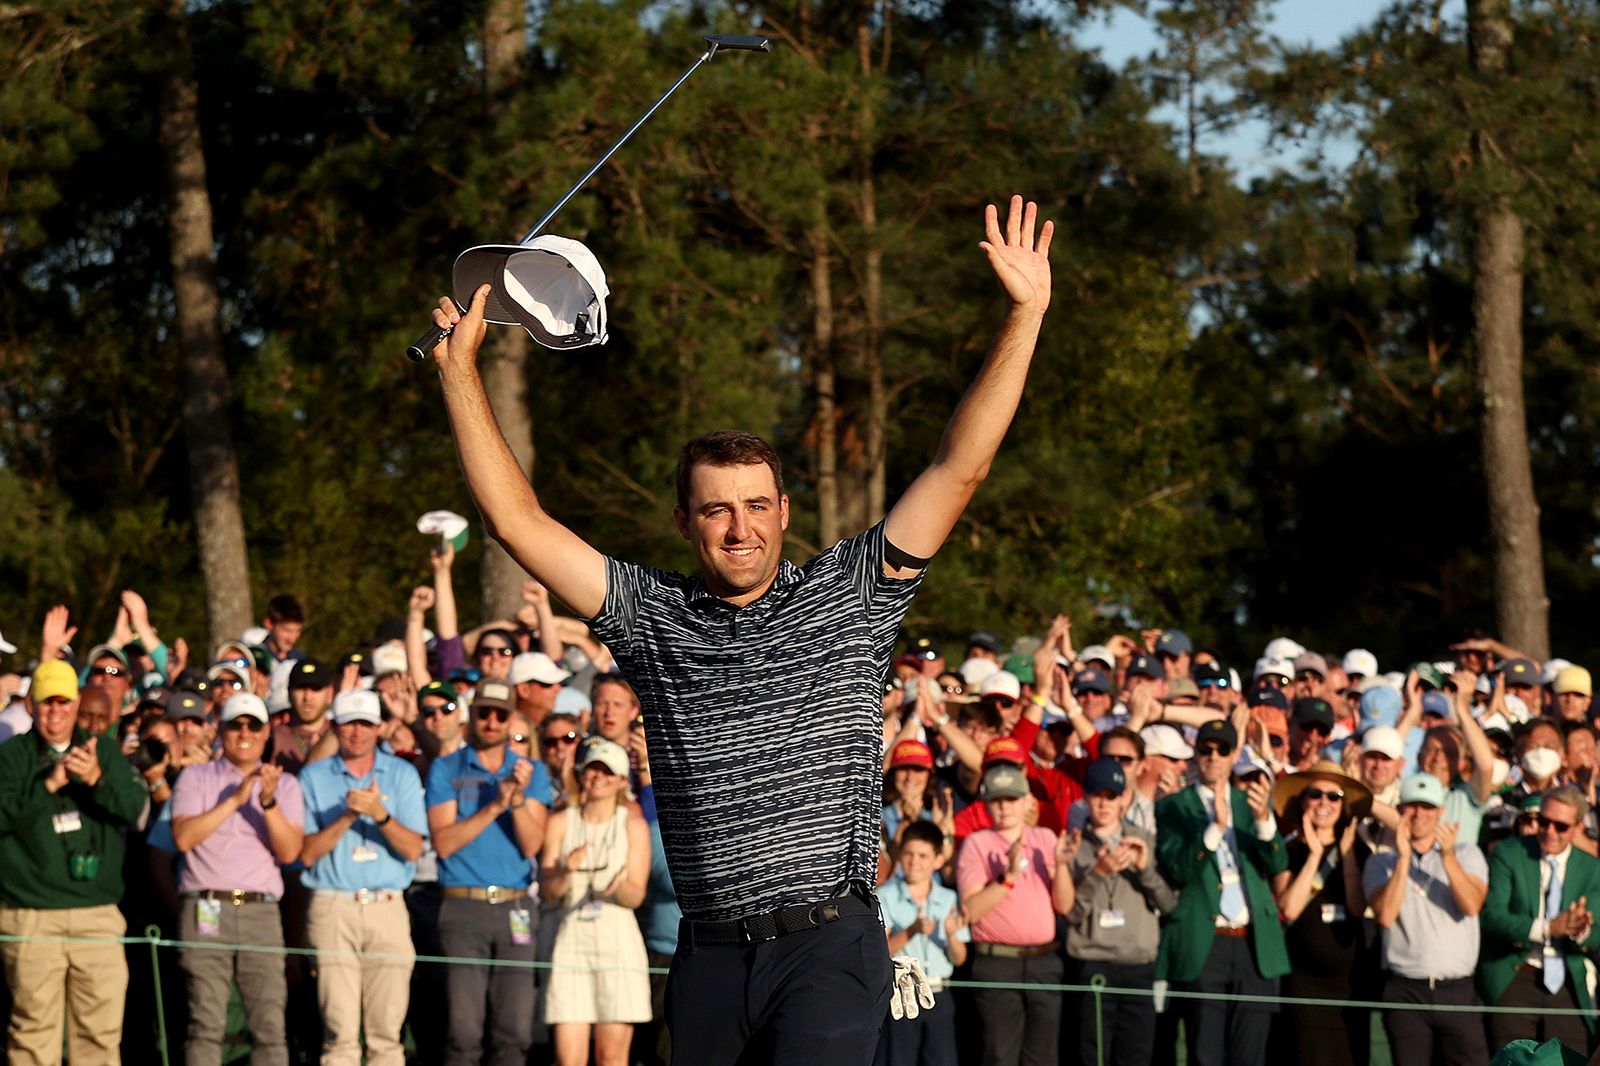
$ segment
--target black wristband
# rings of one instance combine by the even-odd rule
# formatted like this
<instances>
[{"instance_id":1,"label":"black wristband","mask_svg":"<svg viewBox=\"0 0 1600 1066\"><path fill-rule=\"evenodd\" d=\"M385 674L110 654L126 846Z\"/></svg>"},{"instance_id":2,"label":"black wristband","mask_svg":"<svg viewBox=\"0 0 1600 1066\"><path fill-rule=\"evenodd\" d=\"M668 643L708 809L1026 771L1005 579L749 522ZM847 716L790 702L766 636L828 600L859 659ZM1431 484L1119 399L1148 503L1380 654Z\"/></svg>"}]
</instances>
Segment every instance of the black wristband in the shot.
<instances>
[{"instance_id":1,"label":"black wristband","mask_svg":"<svg viewBox=\"0 0 1600 1066\"><path fill-rule=\"evenodd\" d=\"M386 811L383 818L375 821L375 824L380 827L387 825L392 819L392 812Z\"/></svg>"},{"instance_id":2,"label":"black wristband","mask_svg":"<svg viewBox=\"0 0 1600 1066\"><path fill-rule=\"evenodd\" d=\"M261 802L261 809L265 811L273 809L277 806L277 801L275 797L271 797Z\"/></svg>"},{"instance_id":3,"label":"black wristband","mask_svg":"<svg viewBox=\"0 0 1600 1066\"><path fill-rule=\"evenodd\" d=\"M932 557L923 558L912 555L885 538L884 543L884 559L887 564L897 569L921 570L926 568Z\"/></svg>"}]
</instances>

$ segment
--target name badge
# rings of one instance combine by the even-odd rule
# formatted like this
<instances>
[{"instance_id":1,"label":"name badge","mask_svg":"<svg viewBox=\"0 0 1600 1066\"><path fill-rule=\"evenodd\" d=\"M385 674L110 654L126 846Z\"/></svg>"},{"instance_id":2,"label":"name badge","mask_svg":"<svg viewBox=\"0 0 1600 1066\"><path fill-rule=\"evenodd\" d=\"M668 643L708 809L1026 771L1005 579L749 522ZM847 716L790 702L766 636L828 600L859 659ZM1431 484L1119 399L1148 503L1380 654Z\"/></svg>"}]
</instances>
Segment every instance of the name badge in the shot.
<instances>
[{"instance_id":1,"label":"name badge","mask_svg":"<svg viewBox=\"0 0 1600 1066\"><path fill-rule=\"evenodd\" d=\"M1098 924L1101 929L1120 929L1125 927L1126 923L1125 911L1120 910L1106 910L1098 913Z\"/></svg>"},{"instance_id":2,"label":"name badge","mask_svg":"<svg viewBox=\"0 0 1600 1066\"><path fill-rule=\"evenodd\" d=\"M1240 879L1237 870L1231 867L1221 871L1220 880L1224 885L1231 885L1238 884Z\"/></svg>"},{"instance_id":3,"label":"name badge","mask_svg":"<svg viewBox=\"0 0 1600 1066\"><path fill-rule=\"evenodd\" d=\"M532 940L530 914L528 910L523 908L514 908L509 911L510 933L513 944L520 945L526 945L531 944Z\"/></svg>"},{"instance_id":4,"label":"name badge","mask_svg":"<svg viewBox=\"0 0 1600 1066\"><path fill-rule=\"evenodd\" d=\"M55 833L62 834L76 831L82 828L81 813L75 809L57 813L52 818L52 824Z\"/></svg>"},{"instance_id":5,"label":"name badge","mask_svg":"<svg viewBox=\"0 0 1600 1066\"><path fill-rule=\"evenodd\" d=\"M1345 906L1341 904L1331 903L1320 906L1322 924L1333 924L1347 921L1347 912Z\"/></svg>"},{"instance_id":6,"label":"name badge","mask_svg":"<svg viewBox=\"0 0 1600 1066\"><path fill-rule=\"evenodd\" d=\"M577 917L581 920L590 921L597 920L603 911L604 903L600 900L588 900L579 909Z\"/></svg>"},{"instance_id":7,"label":"name badge","mask_svg":"<svg viewBox=\"0 0 1600 1066\"><path fill-rule=\"evenodd\" d=\"M356 863L362 863L374 861L379 857L378 851L374 846L365 844L353 848L352 853L352 861Z\"/></svg>"},{"instance_id":8,"label":"name badge","mask_svg":"<svg viewBox=\"0 0 1600 1066\"><path fill-rule=\"evenodd\" d=\"M220 923L221 901L213 899L197 899L196 904L196 929L198 934L202 936L215 937L220 935Z\"/></svg>"}]
</instances>

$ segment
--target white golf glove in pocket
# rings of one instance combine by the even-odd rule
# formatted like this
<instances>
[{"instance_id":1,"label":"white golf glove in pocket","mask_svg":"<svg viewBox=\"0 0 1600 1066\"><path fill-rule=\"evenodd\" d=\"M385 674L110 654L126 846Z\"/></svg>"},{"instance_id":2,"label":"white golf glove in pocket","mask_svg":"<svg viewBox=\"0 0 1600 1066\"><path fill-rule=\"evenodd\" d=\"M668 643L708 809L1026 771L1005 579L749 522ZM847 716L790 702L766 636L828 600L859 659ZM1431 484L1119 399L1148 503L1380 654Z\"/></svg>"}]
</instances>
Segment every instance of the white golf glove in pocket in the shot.
<instances>
[{"instance_id":1,"label":"white golf glove in pocket","mask_svg":"<svg viewBox=\"0 0 1600 1066\"><path fill-rule=\"evenodd\" d=\"M909 955L899 955L892 958L893 970L890 1006L891 1017L895 1020L916 1018L922 1010L934 1008L935 1000L930 981L919 960Z\"/></svg>"}]
</instances>

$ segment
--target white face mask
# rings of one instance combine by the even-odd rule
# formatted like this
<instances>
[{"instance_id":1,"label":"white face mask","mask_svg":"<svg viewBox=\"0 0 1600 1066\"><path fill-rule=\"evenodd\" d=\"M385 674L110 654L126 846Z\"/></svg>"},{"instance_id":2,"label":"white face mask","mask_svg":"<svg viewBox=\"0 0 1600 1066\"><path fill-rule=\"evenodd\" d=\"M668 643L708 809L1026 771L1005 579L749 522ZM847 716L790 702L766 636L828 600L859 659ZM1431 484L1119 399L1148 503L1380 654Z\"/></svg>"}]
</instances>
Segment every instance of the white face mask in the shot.
<instances>
[{"instance_id":1,"label":"white face mask","mask_svg":"<svg viewBox=\"0 0 1600 1066\"><path fill-rule=\"evenodd\" d=\"M1503 759L1495 758L1492 765L1492 786L1496 789L1502 787L1510 775L1511 769L1510 763Z\"/></svg>"},{"instance_id":2,"label":"white face mask","mask_svg":"<svg viewBox=\"0 0 1600 1066\"><path fill-rule=\"evenodd\" d=\"M1522 767L1529 776L1536 780L1543 780L1553 776L1560 770L1562 758L1561 754L1553 749L1543 748L1531 748L1524 753L1521 759Z\"/></svg>"}]
</instances>

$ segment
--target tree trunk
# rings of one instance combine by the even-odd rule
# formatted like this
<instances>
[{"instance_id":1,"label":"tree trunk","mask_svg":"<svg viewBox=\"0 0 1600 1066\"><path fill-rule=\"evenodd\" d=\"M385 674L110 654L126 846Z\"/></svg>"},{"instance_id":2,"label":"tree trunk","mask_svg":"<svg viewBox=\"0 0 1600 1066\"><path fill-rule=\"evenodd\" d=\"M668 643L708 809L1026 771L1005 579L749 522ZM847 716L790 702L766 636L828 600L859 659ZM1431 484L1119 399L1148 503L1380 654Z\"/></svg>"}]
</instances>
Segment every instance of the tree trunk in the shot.
<instances>
[{"instance_id":1,"label":"tree trunk","mask_svg":"<svg viewBox=\"0 0 1600 1066\"><path fill-rule=\"evenodd\" d=\"M1543 570L1538 508L1534 488L1524 406L1522 325L1524 224L1510 204L1502 200L1478 211L1473 252L1474 345L1477 353L1477 384L1482 411L1481 442L1494 555L1497 626L1502 640L1543 660L1549 654L1548 607ZM1470 52L1473 65L1484 78L1496 81L1503 75L1514 34L1510 0L1468 0ZM1476 164L1482 168L1502 165L1487 148L1491 133L1476 130Z\"/></svg>"},{"instance_id":2,"label":"tree trunk","mask_svg":"<svg viewBox=\"0 0 1600 1066\"><path fill-rule=\"evenodd\" d=\"M887 397L881 360L882 284L883 251L878 232L874 170L876 138L876 95L870 90L873 76L871 29L864 19L857 25L859 67L868 91L861 93L859 144L859 187L861 219L865 244L864 304L865 330L862 353L862 369L867 385L864 437L866 470L866 527L878 522L886 512L886 449ZM886 23L893 11L887 5L882 16Z\"/></svg>"},{"instance_id":3,"label":"tree trunk","mask_svg":"<svg viewBox=\"0 0 1600 1066\"><path fill-rule=\"evenodd\" d=\"M240 475L228 420L232 386L222 352L212 219L198 110L198 96L183 0L168 0L165 6L164 52L169 62L162 76L161 142L168 185L168 213L177 330L184 371L183 432L189 463L193 514L205 595L210 645L237 636L253 623L248 558L241 504Z\"/></svg>"},{"instance_id":4,"label":"tree trunk","mask_svg":"<svg viewBox=\"0 0 1600 1066\"><path fill-rule=\"evenodd\" d=\"M531 477L535 455L531 415L526 401L530 339L521 327L492 327L484 350L483 379L489 402L501 429L524 474ZM491 0L485 15L484 43L485 81L491 118L501 110L503 94L517 82L526 53L524 0ZM484 619L508 617L522 604L521 587L528 575L496 542L487 539L480 574Z\"/></svg>"}]
</instances>

